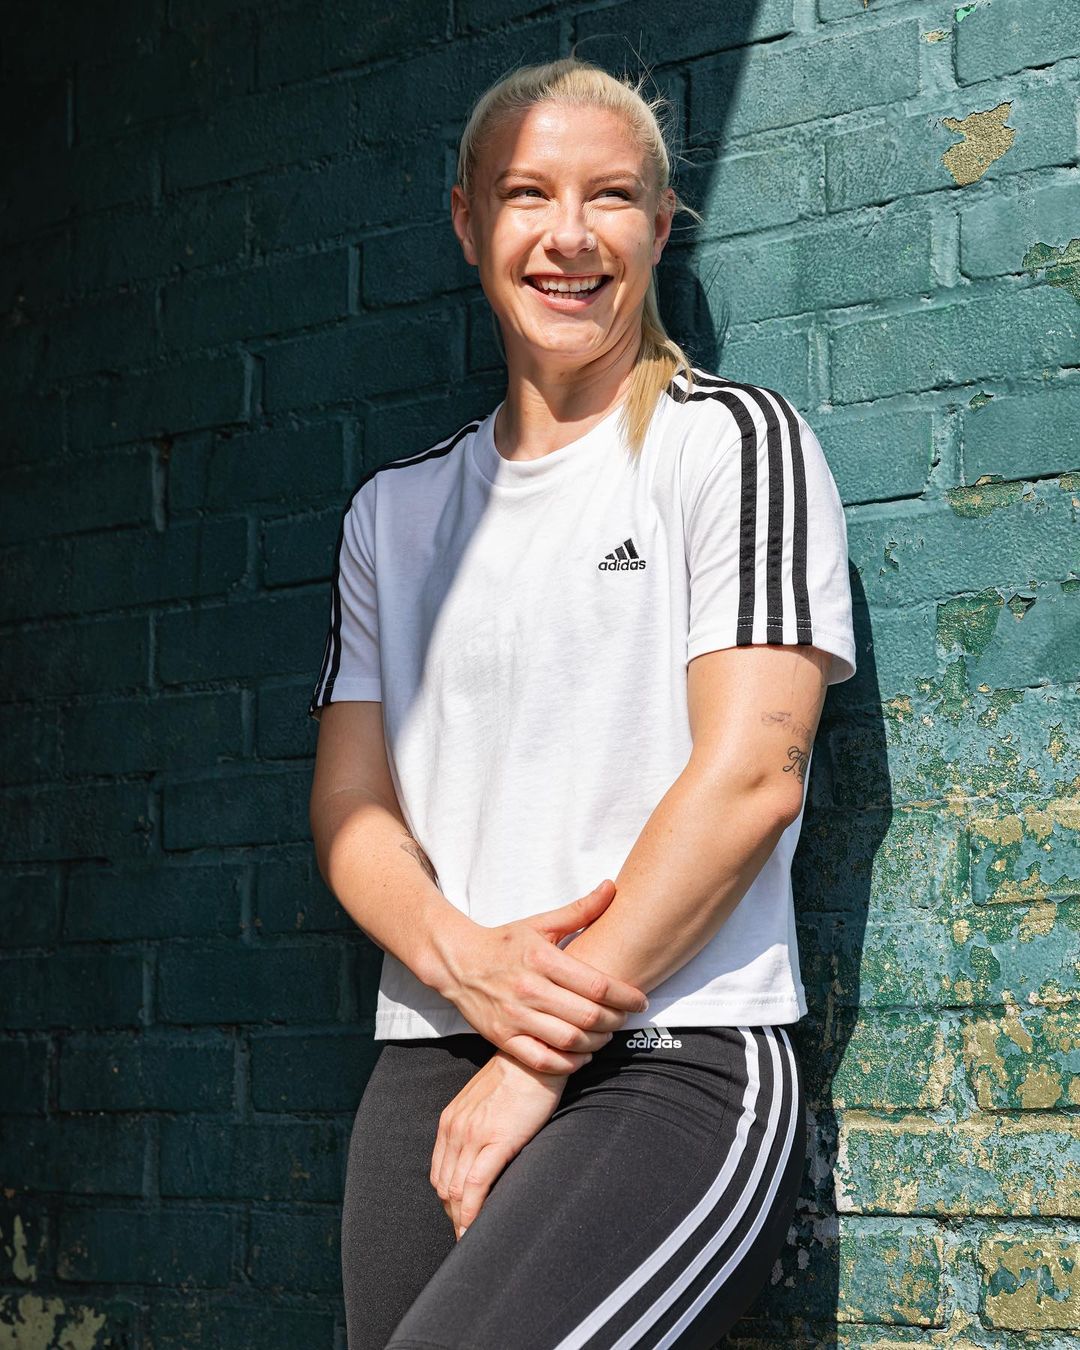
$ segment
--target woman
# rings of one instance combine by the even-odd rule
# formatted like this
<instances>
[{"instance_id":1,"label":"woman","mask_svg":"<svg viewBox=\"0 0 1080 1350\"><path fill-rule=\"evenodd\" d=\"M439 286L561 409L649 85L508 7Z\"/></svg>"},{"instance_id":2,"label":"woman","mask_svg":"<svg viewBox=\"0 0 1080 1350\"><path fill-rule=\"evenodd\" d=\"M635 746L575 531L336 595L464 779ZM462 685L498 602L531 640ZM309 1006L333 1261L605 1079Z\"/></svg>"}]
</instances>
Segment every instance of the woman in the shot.
<instances>
[{"instance_id":1,"label":"woman","mask_svg":"<svg viewBox=\"0 0 1080 1350\"><path fill-rule=\"evenodd\" d=\"M805 1164L806 1122L801 1073L786 1026L805 1014L789 881L814 737L827 687L855 673L843 510L819 443L783 395L694 369L658 319L654 273L678 208L656 102L590 64L571 58L514 71L479 99L462 137L452 225L490 303L505 351L509 383L502 403L429 447L367 473L346 510L337 552L330 632L310 711L321 720L310 815L321 872L344 907L384 953L374 1036L384 1044L353 1125L341 1230L349 1350L550 1350L713 1346L763 1290L788 1233Z\"/></svg>"}]
</instances>

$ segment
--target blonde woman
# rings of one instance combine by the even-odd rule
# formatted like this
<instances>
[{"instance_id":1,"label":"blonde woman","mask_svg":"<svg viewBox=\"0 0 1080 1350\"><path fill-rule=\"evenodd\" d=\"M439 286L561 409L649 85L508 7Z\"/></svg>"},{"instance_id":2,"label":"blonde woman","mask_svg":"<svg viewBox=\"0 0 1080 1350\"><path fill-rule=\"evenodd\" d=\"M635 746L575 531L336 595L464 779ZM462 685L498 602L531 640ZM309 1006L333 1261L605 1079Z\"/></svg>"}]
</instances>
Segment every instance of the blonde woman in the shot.
<instances>
[{"instance_id":1,"label":"blonde woman","mask_svg":"<svg viewBox=\"0 0 1080 1350\"><path fill-rule=\"evenodd\" d=\"M788 1028L804 1014L790 879L813 743L827 687L855 673L844 514L815 433L781 393L694 368L658 318L654 273L679 208L661 121L664 103L574 57L513 71L478 100L461 139L452 226L490 304L507 361L507 393L495 409L366 474L346 509L337 551L330 629L310 712L321 719L310 813L320 870L343 907L385 953L374 1028L382 1049L353 1124L341 1227L348 1350L596 1350L713 1347L764 1289L788 1235L806 1160L806 1120L801 1072Z\"/></svg>"}]
</instances>

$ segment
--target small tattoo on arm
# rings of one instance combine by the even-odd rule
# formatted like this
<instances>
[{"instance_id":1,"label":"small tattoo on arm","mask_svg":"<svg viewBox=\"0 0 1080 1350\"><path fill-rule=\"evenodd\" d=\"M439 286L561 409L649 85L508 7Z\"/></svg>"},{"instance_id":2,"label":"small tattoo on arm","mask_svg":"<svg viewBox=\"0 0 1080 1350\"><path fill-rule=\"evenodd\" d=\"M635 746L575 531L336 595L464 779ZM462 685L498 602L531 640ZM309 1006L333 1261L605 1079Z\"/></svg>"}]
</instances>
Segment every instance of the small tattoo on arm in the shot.
<instances>
[{"instance_id":1,"label":"small tattoo on arm","mask_svg":"<svg viewBox=\"0 0 1080 1350\"><path fill-rule=\"evenodd\" d=\"M790 711L782 710L763 713L761 719L763 723L781 724L790 726L794 734L804 740L810 741L811 737L811 729L805 724L793 717Z\"/></svg>"},{"instance_id":2,"label":"small tattoo on arm","mask_svg":"<svg viewBox=\"0 0 1080 1350\"><path fill-rule=\"evenodd\" d=\"M782 767L784 772L794 772L800 782L804 781L808 760L808 753L798 745L790 745L787 752L789 762Z\"/></svg>"},{"instance_id":3,"label":"small tattoo on arm","mask_svg":"<svg viewBox=\"0 0 1080 1350\"><path fill-rule=\"evenodd\" d=\"M401 843L401 848L415 860L433 883L438 885L437 875L426 853L410 833L406 842Z\"/></svg>"},{"instance_id":4,"label":"small tattoo on arm","mask_svg":"<svg viewBox=\"0 0 1080 1350\"><path fill-rule=\"evenodd\" d=\"M793 716L789 710L774 710L761 713L761 722L769 724L780 725L790 728L793 735L806 745L806 749L799 743L790 745L787 750L788 763L782 766L784 772L794 772L800 782L804 782L809 760L809 748L814 738L811 728Z\"/></svg>"}]
</instances>

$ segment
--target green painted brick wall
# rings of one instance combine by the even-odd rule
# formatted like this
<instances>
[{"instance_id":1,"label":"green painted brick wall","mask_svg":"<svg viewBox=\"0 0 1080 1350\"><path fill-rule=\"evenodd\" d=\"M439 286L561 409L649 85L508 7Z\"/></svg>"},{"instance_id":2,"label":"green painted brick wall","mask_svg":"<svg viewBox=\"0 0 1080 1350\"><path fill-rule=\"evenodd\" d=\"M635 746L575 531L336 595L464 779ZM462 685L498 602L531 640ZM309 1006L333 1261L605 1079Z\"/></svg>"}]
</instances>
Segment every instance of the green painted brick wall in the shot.
<instances>
[{"instance_id":1,"label":"green painted brick wall","mask_svg":"<svg viewBox=\"0 0 1080 1350\"><path fill-rule=\"evenodd\" d=\"M2 813L0 817L0 1345L31 1349L344 1350L337 1231L348 1131L377 1049L370 1036L380 958L318 880L305 815L314 734L304 712L322 645L331 553L342 503L364 470L416 450L496 401L502 378L488 310L447 222L456 139L473 97L511 65L577 50L616 69L639 57L678 106L679 188L708 218L702 231L679 228L660 268L664 315L701 363L787 393L819 433L846 505L860 670L827 700L794 880L810 1015L794 1030L806 1069L813 1138L797 1216L768 1287L729 1343L737 1348L1076 1347L1080 1302L1080 178L1077 162L1080 0L680 0L409 0L301 7L290 0L149 0L98 7L49 0L0 19L5 171L0 226L0 476Z\"/></svg>"}]
</instances>

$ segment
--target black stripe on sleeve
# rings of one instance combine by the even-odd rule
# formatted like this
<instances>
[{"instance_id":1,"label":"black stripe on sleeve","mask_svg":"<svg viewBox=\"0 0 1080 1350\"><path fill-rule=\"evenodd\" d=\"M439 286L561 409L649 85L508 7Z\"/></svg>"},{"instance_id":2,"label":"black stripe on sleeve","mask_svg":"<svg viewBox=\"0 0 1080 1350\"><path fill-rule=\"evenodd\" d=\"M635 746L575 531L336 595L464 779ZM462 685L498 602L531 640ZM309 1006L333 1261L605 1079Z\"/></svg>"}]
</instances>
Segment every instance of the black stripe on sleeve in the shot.
<instances>
[{"instance_id":1,"label":"black stripe on sleeve","mask_svg":"<svg viewBox=\"0 0 1080 1350\"><path fill-rule=\"evenodd\" d=\"M331 703L334 685L340 670L342 650L341 634L342 610L340 587L340 565L344 540L345 523L357 497L366 484L379 473L395 469L404 469L451 453L464 437L478 429L483 419L473 419L457 430L451 437L416 455L379 465L365 473L353 491L342 515L335 552L331 583L331 608L329 626L319 675L308 708L309 716L314 716L316 710Z\"/></svg>"},{"instance_id":2,"label":"black stripe on sleeve","mask_svg":"<svg viewBox=\"0 0 1080 1350\"><path fill-rule=\"evenodd\" d=\"M691 393L673 383L668 391L679 402L716 399L735 412L730 391L740 391L752 398L762 411L766 426L768 458L769 496L766 585L766 629L768 642L783 643L783 598L784 490L783 469L785 457L791 460L792 506L791 570L797 644L812 644L813 636L807 577L807 509L805 465L797 413L790 401L776 391L764 387L721 379L695 369L695 386L702 386ZM748 451L746 431L735 413L742 436L743 468L740 532L740 566L739 645L752 639L740 635L753 626L755 602L754 588L747 596L747 576L753 589L753 551L756 546L756 520L748 539ZM787 433L785 437L771 399L783 414ZM749 564L745 558L745 548L752 550ZM756 480L754 486L756 509Z\"/></svg>"}]
</instances>

